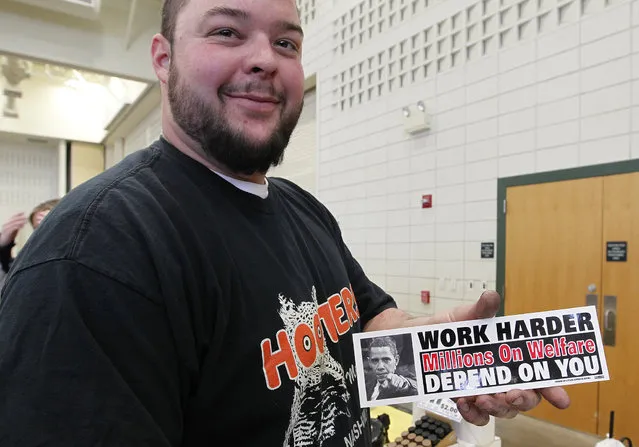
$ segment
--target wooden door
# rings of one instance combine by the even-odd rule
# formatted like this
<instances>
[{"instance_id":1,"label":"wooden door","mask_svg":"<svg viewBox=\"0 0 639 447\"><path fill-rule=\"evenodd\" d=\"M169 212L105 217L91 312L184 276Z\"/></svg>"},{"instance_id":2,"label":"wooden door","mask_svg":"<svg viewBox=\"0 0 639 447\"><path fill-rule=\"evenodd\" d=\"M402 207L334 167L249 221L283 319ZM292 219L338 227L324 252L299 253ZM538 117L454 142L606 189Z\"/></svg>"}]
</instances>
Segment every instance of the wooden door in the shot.
<instances>
[{"instance_id":1,"label":"wooden door","mask_svg":"<svg viewBox=\"0 0 639 447\"><path fill-rule=\"evenodd\" d=\"M589 285L593 284L599 290L601 283L603 188L603 178L593 178L507 188L506 239L505 311L507 315L584 306ZM571 428L591 433L597 433L597 414L598 384L571 385L567 387L572 403L570 409L561 411L544 402L528 415Z\"/></svg>"},{"instance_id":2,"label":"wooden door","mask_svg":"<svg viewBox=\"0 0 639 447\"><path fill-rule=\"evenodd\" d=\"M600 383L599 402L599 435L605 435L608 431L608 427L610 411L615 411L615 437L619 438L625 436L631 438L636 445L639 441L639 426L636 407L636 400L639 395L639 325L638 321L639 311L639 173L610 176L604 179L603 210L603 241L602 246L606 248L608 242L627 242L626 261L609 261L603 252L603 291L601 299L604 309L600 312L605 344L606 338L606 329L603 325L616 323L615 346L605 346L605 350L611 381ZM605 296L616 297L616 321L613 321L613 314L609 314L610 319L606 322Z\"/></svg>"}]
</instances>

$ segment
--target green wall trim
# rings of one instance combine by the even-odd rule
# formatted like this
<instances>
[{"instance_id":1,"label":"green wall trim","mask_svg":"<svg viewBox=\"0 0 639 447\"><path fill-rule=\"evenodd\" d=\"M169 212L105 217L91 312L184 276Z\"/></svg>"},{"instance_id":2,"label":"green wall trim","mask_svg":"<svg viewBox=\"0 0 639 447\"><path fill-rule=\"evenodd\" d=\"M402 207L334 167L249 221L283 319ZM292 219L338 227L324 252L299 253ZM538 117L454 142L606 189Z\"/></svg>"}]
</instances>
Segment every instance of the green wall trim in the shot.
<instances>
[{"instance_id":1,"label":"green wall trim","mask_svg":"<svg viewBox=\"0 0 639 447\"><path fill-rule=\"evenodd\" d=\"M499 178L497 188L498 207L497 232L497 263L496 282L497 290L502 296L501 305L498 315L502 317L505 313L505 302L507 298L505 289L506 245L506 215L504 211L504 205L509 187L521 186L589 178L639 172L639 159L632 160L553 171L511 177Z\"/></svg>"}]
</instances>

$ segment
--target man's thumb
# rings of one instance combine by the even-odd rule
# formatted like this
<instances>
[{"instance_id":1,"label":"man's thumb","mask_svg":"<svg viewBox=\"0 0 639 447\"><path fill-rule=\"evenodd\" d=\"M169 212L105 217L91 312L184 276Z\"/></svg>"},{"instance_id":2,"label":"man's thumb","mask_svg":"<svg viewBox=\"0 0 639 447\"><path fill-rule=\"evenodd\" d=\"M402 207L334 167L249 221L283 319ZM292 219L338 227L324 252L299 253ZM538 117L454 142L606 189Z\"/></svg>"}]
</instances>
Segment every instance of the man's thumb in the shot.
<instances>
[{"instance_id":1,"label":"man's thumb","mask_svg":"<svg viewBox=\"0 0 639 447\"><path fill-rule=\"evenodd\" d=\"M449 315L450 322L457 321L462 321L480 319L491 318L495 316L499 310L501 299L498 293L494 291L486 291L481 296L478 301L470 305L456 308Z\"/></svg>"}]
</instances>

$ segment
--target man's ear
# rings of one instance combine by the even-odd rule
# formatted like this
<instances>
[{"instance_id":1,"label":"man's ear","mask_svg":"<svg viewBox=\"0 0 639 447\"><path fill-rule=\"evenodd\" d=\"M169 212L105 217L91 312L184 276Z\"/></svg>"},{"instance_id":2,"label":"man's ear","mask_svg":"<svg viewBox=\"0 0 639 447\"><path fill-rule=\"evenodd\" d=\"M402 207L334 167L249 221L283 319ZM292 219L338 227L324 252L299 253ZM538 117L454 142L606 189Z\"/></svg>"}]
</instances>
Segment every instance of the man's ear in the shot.
<instances>
[{"instance_id":1,"label":"man's ear","mask_svg":"<svg viewBox=\"0 0 639 447\"><path fill-rule=\"evenodd\" d=\"M159 81L164 84L168 82L171 59L171 43L161 34L156 34L152 40L151 52L153 68Z\"/></svg>"}]
</instances>

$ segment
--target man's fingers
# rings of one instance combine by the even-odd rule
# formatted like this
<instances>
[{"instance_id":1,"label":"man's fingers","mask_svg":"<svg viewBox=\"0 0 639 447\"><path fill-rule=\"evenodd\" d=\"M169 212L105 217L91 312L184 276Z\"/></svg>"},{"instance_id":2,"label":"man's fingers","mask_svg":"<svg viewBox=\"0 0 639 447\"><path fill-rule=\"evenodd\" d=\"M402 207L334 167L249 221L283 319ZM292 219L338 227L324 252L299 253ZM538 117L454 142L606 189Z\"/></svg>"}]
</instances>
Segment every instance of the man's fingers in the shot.
<instances>
[{"instance_id":1,"label":"man's fingers","mask_svg":"<svg viewBox=\"0 0 639 447\"><path fill-rule=\"evenodd\" d=\"M563 388L559 387L552 387L539 390L541 394L548 402L554 406L559 409L565 409L569 407L570 403L570 398L567 392Z\"/></svg>"},{"instance_id":2,"label":"man's fingers","mask_svg":"<svg viewBox=\"0 0 639 447\"><path fill-rule=\"evenodd\" d=\"M489 414L482 410L477 407L472 399L466 398L461 398L456 402L459 411L462 417L468 422L475 425L480 426L487 425L490 419Z\"/></svg>"},{"instance_id":3,"label":"man's fingers","mask_svg":"<svg viewBox=\"0 0 639 447\"><path fill-rule=\"evenodd\" d=\"M478 408L488 414L498 418L506 418L508 419L513 418L520 412L508 403L506 398L506 394L501 393L494 395L486 395L478 396L475 403Z\"/></svg>"},{"instance_id":4,"label":"man's fingers","mask_svg":"<svg viewBox=\"0 0 639 447\"><path fill-rule=\"evenodd\" d=\"M471 418L480 418L483 413L499 418L513 418L520 412L525 412L533 409L538 406L541 401L542 396L558 409L566 409L570 404L570 400L568 395L564 389L559 387L553 387L536 391L530 390L512 390L507 393L502 393L494 395L482 395L476 397L474 404L478 411L473 410L471 405L467 412ZM458 401L458 406L462 413L462 406Z\"/></svg>"},{"instance_id":5,"label":"man's fingers","mask_svg":"<svg viewBox=\"0 0 639 447\"><path fill-rule=\"evenodd\" d=\"M520 390L511 390L506 393L506 402L511 405L515 408L520 411L528 411L536 407L541 401L541 394L538 392L530 390L526 391Z\"/></svg>"}]
</instances>

